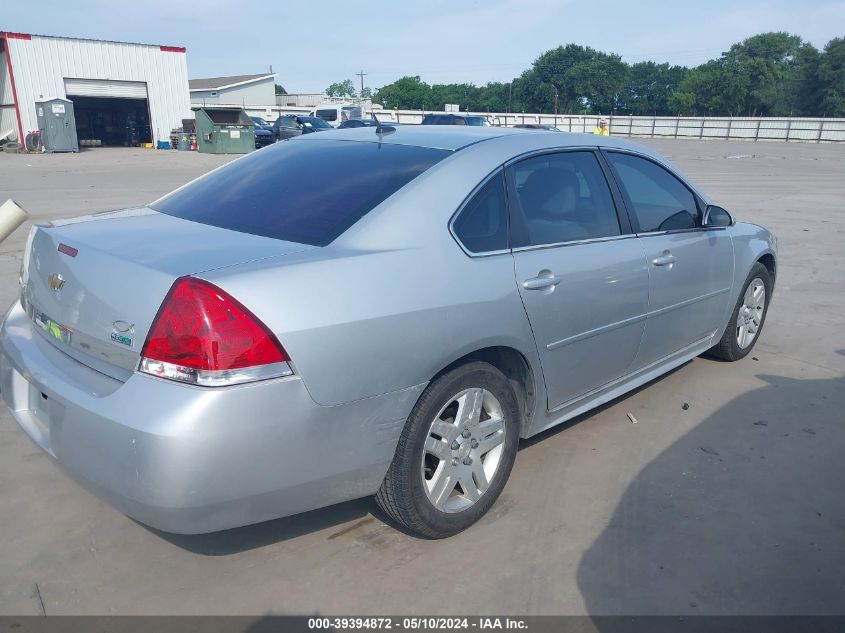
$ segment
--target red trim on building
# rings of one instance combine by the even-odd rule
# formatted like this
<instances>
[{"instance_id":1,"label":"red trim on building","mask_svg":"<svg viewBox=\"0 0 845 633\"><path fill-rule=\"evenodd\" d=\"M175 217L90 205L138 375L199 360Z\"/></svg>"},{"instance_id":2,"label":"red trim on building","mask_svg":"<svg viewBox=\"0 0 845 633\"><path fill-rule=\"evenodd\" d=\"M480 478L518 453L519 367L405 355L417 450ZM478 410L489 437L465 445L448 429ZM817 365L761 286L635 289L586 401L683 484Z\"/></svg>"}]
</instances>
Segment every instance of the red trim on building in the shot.
<instances>
[{"instance_id":1,"label":"red trim on building","mask_svg":"<svg viewBox=\"0 0 845 633\"><path fill-rule=\"evenodd\" d=\"M160 51L165 52L172 52L183 53L187 52L185 47L171 46L160 45Z\"/></svg>"},{"instance_id":2,"label":"red trim on building","mask_svg":"<svg viewBox=\"0 0 845 633\"><path fill-rule=\"evenodd\" d=\"M23 132L19 104L16 91L16 87L10 51L7 39L31 39L31 36L23 34L4 33L0 33L0 39L4 39L4 50L7 62L7 66L12 89L12 93L18 126L19 137L18 141L25 150L25 138Z\"/></svg>"},{"instance_id":3,"label":"red trim on building","mask_svg":"<svg viewBox=\"0 0 845 633\"><path fill-rule=\"evenodd\" d=\"M0 32L0 38L18 39L27 40L31 40L33 35L23 33L7 32Z\"/></svg>"}]
</instances>

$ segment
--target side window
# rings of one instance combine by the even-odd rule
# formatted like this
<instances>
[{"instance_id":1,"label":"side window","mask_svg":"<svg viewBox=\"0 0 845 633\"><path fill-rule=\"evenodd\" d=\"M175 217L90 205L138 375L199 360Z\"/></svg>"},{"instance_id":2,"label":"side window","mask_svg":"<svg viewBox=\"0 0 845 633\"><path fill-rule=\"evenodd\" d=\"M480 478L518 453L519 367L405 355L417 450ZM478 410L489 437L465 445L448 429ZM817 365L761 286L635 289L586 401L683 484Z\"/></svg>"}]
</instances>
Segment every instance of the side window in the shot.
<instances>
[{"instance_id":1,"label":"side window","mask_svg":"<svg viewBox=\"0 0 845 633\"><path fill-rule=\"evenodd\" d=\"M621 231L613 199L597 157L588 150L537 156L524 160L509 168L509 185L516 191L511 200L512 246L535 246L619 235Z\"/></svg>"},{"instance_id":2,"label":"side window","mask_svg":"<svg viewBox=\"0 0 845 633\"><path fill-rule=\"evenodd\" d=\"M490 179L467 203L453 223L455 234L467 250L473 253L482 253L507 249L507 212L504 185L501 171Z\"/></svg>"},{"instance_id":3,"label":"side window","mask_svg":"<svg viewBox=\"0 0 845 633\"><path fill-rule=\"evenodd\" d=\"M668 171L651 161L627 154L609 152L607 156L609 161L613 166L632 205L640 227L640 232L662 231L688 229L700 226L700 213L694 196L684 184Z\"/></svg>"}]
</instances>

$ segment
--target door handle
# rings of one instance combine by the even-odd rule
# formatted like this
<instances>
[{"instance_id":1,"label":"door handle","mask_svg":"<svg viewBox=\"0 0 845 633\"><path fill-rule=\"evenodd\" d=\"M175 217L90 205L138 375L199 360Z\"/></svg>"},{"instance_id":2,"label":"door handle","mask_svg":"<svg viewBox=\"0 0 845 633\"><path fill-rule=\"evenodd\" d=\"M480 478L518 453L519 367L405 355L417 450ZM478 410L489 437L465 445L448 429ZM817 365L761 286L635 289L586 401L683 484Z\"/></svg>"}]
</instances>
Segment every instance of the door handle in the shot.
<instances>
[{"instance_id":1,"label":"door handle","mask_svg":"<svg viewBox=\"0 0 845 633\"><path fill-rule=\"evenodd\" d=\"M668 251L663 251L665 252L651 261L654 266L668 266L672 265L675 261L675 257Z\"/></svg>"},{"instance_id":2,"label":"door handle","mask_svg":"<svg viewBox=\"0 0 845 633\"><path fill-rule=\"evenodd\" d=\"M549 288L553 288L560 283L561 279L559 276L553 275L549 270L544 270L536 277L525 280L522 285L525 290L541 290Z\"/></svg>"}]
</instances>

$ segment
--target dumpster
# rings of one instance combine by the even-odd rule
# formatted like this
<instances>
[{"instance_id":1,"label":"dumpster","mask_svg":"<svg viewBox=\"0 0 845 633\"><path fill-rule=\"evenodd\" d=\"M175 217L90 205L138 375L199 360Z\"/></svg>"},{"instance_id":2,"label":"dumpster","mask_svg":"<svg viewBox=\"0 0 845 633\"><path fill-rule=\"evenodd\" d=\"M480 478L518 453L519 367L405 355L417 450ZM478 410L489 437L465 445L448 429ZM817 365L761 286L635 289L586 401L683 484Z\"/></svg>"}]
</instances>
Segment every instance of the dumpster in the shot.
<instances>
[{"instance_id":1,"label":"dumpster","mask_svg":"<svg viewBox=\"0 0 845 633\"><path fill-rule=\"evenodd\" d=\"M198 151L202 153L227 154L247 153L255 149L254 123L242 108L222 108L202 107L195 109L196 132Z\"/></svg>"}]
</instances>

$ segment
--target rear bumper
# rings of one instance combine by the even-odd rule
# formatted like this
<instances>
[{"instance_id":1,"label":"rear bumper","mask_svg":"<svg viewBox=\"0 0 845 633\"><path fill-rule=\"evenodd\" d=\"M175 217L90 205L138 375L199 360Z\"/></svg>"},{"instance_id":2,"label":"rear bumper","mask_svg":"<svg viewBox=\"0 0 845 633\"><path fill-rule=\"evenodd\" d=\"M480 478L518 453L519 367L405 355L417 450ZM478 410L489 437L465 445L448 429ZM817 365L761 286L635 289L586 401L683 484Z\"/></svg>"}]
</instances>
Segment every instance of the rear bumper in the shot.
<instances>
[{"instance_id":1,"label":"rear bumper","mask_svg":"<svg viewBox=\"0 0 845 633\"><path fill-rule=\"evenodd\" d=\"M74 479L126 514L150 526L169 532L203 533L259 522L375 493L384 477L406 418L424 385L335 407L323 407L313 402L300 378L296 376L228 388L198 388L135 373L124 383L98 373L59 351L42 336L16 302L0 328L0 390L12 414L30 438L57 461Z\"/></svg>"}]
</instances>

